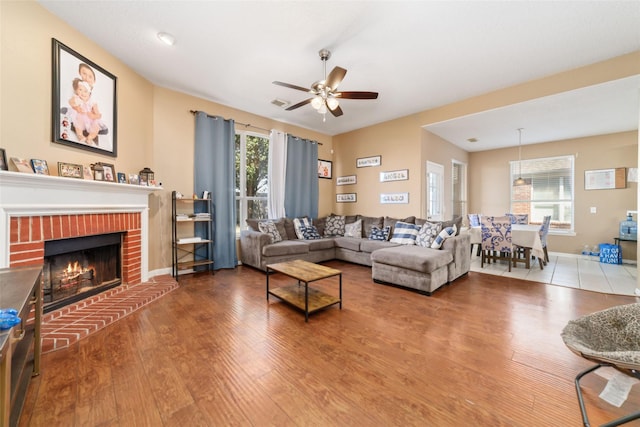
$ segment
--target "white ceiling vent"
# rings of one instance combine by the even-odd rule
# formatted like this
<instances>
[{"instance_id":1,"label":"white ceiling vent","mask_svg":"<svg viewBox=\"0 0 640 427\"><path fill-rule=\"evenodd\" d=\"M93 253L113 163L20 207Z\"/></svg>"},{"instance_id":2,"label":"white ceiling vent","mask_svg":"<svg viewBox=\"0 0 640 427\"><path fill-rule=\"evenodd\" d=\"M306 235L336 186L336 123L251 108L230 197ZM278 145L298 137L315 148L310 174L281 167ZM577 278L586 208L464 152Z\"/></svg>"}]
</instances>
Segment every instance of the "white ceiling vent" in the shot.
<instances>
[{"instance_id":1,"label":"white ceiling vent","mask_svg":"<svg viewBox=\"0 0 640 427\"><path fill-rule=\"evenodd\" d=\"M278 107L285 108L289 103L290 102L279 99L275 99L271 101L272 104L277 106Z\"/></svg>"}]
</instances>

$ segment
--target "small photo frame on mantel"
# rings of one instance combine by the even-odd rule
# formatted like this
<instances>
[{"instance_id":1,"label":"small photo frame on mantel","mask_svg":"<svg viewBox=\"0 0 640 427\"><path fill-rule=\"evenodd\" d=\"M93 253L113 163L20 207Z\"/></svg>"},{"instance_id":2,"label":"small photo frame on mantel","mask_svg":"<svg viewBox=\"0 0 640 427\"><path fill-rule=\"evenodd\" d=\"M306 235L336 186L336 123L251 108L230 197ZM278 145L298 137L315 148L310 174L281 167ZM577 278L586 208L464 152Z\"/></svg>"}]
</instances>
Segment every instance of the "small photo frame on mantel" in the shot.
<instances>
[{"instance_id":1,"label":"small photo frame on mantel","mask_svg":"<svg viewBox=\"0 0 640 427\"><path fill-rule=\"evenodd\" d=\"M321 178L328 179L332 179L332 161L318 159L318 177Z\"/></svg>"},{"instance_id":2,"label":"small photo frame on mantel","mask_svg":"<svg viewBox=\"0 0 640 427\"><path fill-rule=\"evenodd\" d=\"M62 177L67 177L81 179L83 178L83 166L79 164L75 164L63 162L58 162L58 175Z\"/></svg>"}]
</instances>

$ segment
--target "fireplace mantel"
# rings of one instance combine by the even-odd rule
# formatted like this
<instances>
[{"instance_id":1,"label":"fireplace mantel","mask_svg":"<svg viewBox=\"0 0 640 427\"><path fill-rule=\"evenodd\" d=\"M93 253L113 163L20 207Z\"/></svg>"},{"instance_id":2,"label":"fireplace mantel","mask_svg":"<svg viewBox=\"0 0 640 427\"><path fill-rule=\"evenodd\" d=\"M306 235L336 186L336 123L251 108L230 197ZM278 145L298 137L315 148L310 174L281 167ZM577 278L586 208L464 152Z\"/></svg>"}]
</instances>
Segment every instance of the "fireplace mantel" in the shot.
<instances>
[{"instance_id":1,"label":"fireplace mantel","mask_svg":"<svg viewBox=\"0 0 640 427\"><path fill-rule=\"evenodd\" d=\"M161 188L51 176L5 171L0 171L0 268L9 267L10 222L12 217L18 217L48 215L62 215L116 213L139 212L141 217L141 251L142 259L141 273L143 282L148 280L148 218L149 194L163 189Z\"/></svg>"}]
</instances>

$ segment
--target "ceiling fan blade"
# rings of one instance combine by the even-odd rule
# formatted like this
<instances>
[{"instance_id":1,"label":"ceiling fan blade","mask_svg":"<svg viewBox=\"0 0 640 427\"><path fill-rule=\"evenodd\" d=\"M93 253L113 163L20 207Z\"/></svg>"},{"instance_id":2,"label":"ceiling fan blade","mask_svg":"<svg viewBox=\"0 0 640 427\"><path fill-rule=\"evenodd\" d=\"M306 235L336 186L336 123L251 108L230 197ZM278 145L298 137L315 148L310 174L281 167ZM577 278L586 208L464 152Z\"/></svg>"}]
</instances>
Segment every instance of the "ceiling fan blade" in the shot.
<instances>
[{"instance_id":1,"label":"ceiling fan blade","mask_svg":"<svg viewBox=\"0 0 640 427\"><path fill-rule=\"evenodd\" d=\"M334 109L332 110L327 106L328 110L331 112L334 117L338 117L344 114L343 113L343 112L339 105Z\"/></svg>"},{"instance_id":2,"label":"ceiling fan blade","mask_svg":"<svg viewBox=\"0 0 640 427\"><path fill-rule=\"evenodd\" d=\"M378 95L378 92L355 91L345 91L341 92L337 92L333 94L336 98L349 99L377 99Z\"/></svg>"},{"instance_id":3,"label":"ceiling fan blade","mask_svg":"<svg viewBox=\"0 0 640 427\"><path fill-rule=\"evenodd\" d=\"M290 111L298 108L310 103L312 99L313 98L309 98L307 99L302 101L285 109L286 111Z\"/></svg>"},{"instance_id":4,"label":"ceiling fan blade","mask_svg":"<svg viewBox=\"0 0 640 427\"><path fill-rule=\"evenodd\" d=\"M344 78L347 72L347 70L343 68L336 66L332 70L327 77L325 85L330 88L334 92L338 86Z\"/></svg>"},{"instance_id":5,"label":"ceiling fan blade","mask_svg":"<svg viewBox=\"0 0 640 427\"><path fill-rule=\"evenodd\" d=\"M278 85L289 88L306 92L310 93L314 93L313 92L311 89L307 88L303 88L303 87L287 83L277 81L273 81L272 83Z\"/></svg>"}]
</instances>

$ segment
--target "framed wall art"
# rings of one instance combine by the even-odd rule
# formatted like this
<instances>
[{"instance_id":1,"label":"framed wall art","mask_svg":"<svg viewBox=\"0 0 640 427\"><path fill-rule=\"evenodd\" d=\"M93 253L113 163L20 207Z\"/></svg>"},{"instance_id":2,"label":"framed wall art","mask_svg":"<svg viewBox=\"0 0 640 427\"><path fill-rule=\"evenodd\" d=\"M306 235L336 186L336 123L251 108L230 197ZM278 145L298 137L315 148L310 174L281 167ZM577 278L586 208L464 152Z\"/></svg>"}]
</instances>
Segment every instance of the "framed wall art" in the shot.
<instances>
[{"instance_id":1,"label":"framed wall art","mask_svg":"<svg viewBox=\"0 0 640 427\"><path fill-rule=\"evenodd\" d=\"M378 156L374 156L362 158L358 158L356 162L356 167L360 168L363 167L369 167L380 166L381 164L381 155L376 155Z\"/></svg>"},{"instance_id":2,"label":"framed wall art","mask_svg":"<svg viewBox=\"0 0 640 427\"><path fill-rule=\"evenodd\" d=\"M117 77L55 39L52 39L52 138L54 142L110 156L117 157L117 108L116 91Z\"/></svg>"},{"instance_id":3,"label":"framed wall art","mask_svg":"<svg viewBox=\"0 0 640 427\"><path fill-rule=\"evenodd\" d=\"M589 170L585 170L585 190L614 189L619 189L626 188L626 168L610 168L612 169Z\"/></svg>"},{"instance_id":4,"label":"framed wall art","mask_svg":"<svg viewBox=\"0 0 640 427\"><path fill-rule=\"evenodd\" d=\"M350 176L345 176L337 177L336 184L337 185L346 185L355 184L357 183L357 179L356 175L348 175Z\"/></svg>"},{"instance_id":5,"label":"framed wall art","mask_svg":"<svg viewBox=\"0 0 640 427\"><path fill-rule=\"evenodd\" d=\"M336 202L339 203L353 203L357 201L357 198L356 193L344 193L340 194L336 194Z\"/></svg>"},{"instance_id":6,"label":"framed wall art","mask_svg":"<svg viewBox=\"0 0 640 427\"><path fill-rule=\"evenodd\" d=\"M58 162L58 175L62 177L68 177L82 179L83 177L83 165L62 162Z\"/></svg>"},{"instance_id":7,"label":"framed wall art","mask_svg":"<svg viewBox=\"0 0 640 427\"><path fill-rule=\"evenodd\" d=\"M332 161L318 159L318 177L321 178L328 179L332 179Z\"/></svg>"},{"instance_id":8,"label":"framed wall art","mask_svg":"<svg viewBox=\"0 0 640 427\"><path fill-rule=\"evenodd\" d=\"M380 204L409 204L409 192L403 193L380 193Z\"/></svg>"},{"instance_id":9,"label":"framed wall art","mask_svg":"<svg viewBox=\"0 0 640 427\"><path fill-rule=\"evenodd\" d=\"M380 173L380 182L399 181L404 180L408 180L408 169L402 169L404 170L389 171Z\"/></svg>"}]
</instances>

